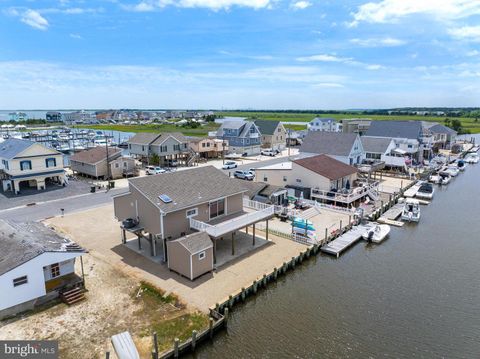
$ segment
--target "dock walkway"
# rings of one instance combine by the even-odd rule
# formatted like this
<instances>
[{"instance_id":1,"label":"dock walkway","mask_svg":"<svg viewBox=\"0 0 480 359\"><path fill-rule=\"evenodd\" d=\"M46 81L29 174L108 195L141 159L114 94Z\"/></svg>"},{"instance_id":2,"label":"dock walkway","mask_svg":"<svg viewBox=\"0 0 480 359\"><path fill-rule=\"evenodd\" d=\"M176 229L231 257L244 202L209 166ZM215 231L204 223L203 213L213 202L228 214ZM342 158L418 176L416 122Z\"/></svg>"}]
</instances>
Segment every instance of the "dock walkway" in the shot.
<instances>
[{"instance_id":1,"label":"dock walkway","mask_svg":"<svg viewBox=\"0 0 480 359\"><path fill-rule=\"evenodd\" d=\"M406 197L410 197L411 198L415 197L417 193L421 186L421 184L417 183L404 192L404 196Z\"/></svg>"},{"instance_id":2,"label":"dock walkway","mask_svg":"<svg viewBox=\"0 0 480 359\"><path fill-rule=\"evenodd\" d=\"M404 224L403 222L395 220L401 215L404 207L404 203L399 203L397 204L396 204L384 213L383 214L377 221L381 223L392 225L399 227L403 226Z\"/></svg>"},{"instance_id":3,"label":"dock walkway","mask_svg":"<svg viewBox=\"0 0 480 359\"><path fill-rule=\"evenodd\" d=\"M358 225L360 226L353 227L353 229L345 233L329 243L323 246L322 246L321 250L326 253L334 255L338 258L341 253L361 239L363 234L371 227L368 225Z\"/></svg>"}]
</instances>

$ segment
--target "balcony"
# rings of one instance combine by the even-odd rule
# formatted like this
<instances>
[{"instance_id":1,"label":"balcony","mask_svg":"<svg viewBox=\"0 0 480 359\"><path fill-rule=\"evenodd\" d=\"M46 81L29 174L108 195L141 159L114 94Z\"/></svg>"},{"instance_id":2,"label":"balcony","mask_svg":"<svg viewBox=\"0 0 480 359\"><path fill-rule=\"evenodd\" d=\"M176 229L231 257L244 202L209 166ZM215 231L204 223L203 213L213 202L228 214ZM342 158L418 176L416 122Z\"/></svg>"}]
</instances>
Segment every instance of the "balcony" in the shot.
<instances>
[{"instance_id":1,"label":"balcony","mask_svg":"<svg viewBox=\"0 0 480 359\"><path fill-rule=\"evenodd\" d=\"M218 222L214 221L207 223L196 220L192 218L190 220L190 227L195 230L200 231L205 231L210 236L214 238L220 237L224 235L261 221L268 219L274 215L274 206L268 205L258 202L244 199L243 206L246 211L238 213L218 219Z\"/></svg>"},{"instance_id":2,"label":"balcony","mask_svg":"<svg viewBox=\"0 0 480 359\"><path fill-rule=\"evenodd\" d=\"M348 190L344 189L337 192L331 191L326 191L318 189L312 189L311 197L314 199L319 200L317 199L323 200L346 204L348 205L366 196L370 196L374 201L378 196L378 186L379 184L376 180L375 182L361 186Z\"/></svg>"},{"instance_id":3,"label":"balcony","mask_svg":"<svg viewBox=\"0 0 480 359\"><path fill-rule=\"evenodd\" d=\"M259 138L259 134L257 133L250 133L249 137L252 138Z\"/></svg>"}]
</instances>

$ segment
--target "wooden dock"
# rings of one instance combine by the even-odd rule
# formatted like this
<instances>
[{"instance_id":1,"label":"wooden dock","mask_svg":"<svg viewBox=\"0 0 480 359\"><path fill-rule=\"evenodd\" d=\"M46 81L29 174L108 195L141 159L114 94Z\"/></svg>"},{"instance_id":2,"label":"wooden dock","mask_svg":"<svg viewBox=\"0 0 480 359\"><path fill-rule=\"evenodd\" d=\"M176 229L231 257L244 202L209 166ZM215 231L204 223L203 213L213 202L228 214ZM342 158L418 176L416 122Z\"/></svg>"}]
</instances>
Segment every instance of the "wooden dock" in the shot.
<instances>
[{"instance_id":1,"label":"wooden dock","mask_svg":"<svg viewBox=\"0 0 480 359\"><path fill-rule=\"evenodd\" d=\"M396 204L384 213L383 214L377 221L381 223L387 224L399 227L403 227L404 223L396 220L401 214L405 205L402 203L397 203L399 204Z\"/></svg>"},{"instance_id":2,"label":"wooden dock","mask_svg":"<svg viewBox=\"0 0 480 359\"><path fill-rule=\"evenodd\" d=\"M414 185L404 192L404 196L407 197L414 198L420 188L421 184L416 183L415 185Z\"/></svg>"},{"instance_id":3,"label":"wooden dock","mask_svg":"<svg viewBox=\"0 0 480 359\"><path fill-rule=\"evenodd\" d=\"M358 225L360 226L353 227L353 229L345 233L329 243L323 246L322 246L321 250L326 253L334 255L338 258L341 253L361 239L363 234L371 227L368 225Z\"/></svg>"}]
</instances>

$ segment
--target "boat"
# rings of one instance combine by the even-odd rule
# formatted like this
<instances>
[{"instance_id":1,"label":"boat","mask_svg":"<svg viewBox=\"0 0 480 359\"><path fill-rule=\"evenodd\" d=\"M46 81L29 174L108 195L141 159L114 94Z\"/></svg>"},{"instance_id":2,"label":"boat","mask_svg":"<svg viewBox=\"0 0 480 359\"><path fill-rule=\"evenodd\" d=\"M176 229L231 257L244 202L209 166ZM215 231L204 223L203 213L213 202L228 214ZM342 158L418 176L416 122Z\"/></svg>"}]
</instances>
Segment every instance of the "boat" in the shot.
<instances>
[{"instance_id":1,"label":"boat","mask_svg":"<svg viewBox=\"0 0 480 359\"><path fill-rule=\"evenodd\" d=\"M419 198L432 199L434 194L434 189L431 183L423 182L416 194L416 197Z\"/></svg>"},{"instance_id":2,"label":"boat","mask_svg":"<svg viewBox=\"0 0 480 359\"><path fill-rule=\"evenodd\" d=\"M464 171L466 167L466 164L464 160L458 160L457 163L457 167L460 171Z\"/></svg>"},{"instance_id":3,"label":"boat","mask_svg":"<svg viewBox=\"0 0 480 359\"><path fill-rule=\"evenodd\" d=\"M364 239L371 242L379 243L383 241L390 232L391 229L389 225L373 223L373 226L368 229L364 234L362 234L363 239Z\"/></svg>"},{"instance_id":4,"label":"boat","mask_svg":"<svg viewBox=\"0 0 480 359\"><path fill-rule=\"evenodd\" d=\"M295 233L303 235L309 238L311 238L315 239L316 237L316 232L312 222L308 220L298 217L294 217L292 221L292 231Z\"/></svg>"},{"instance_id":5,"label":"boat","mask_svg":"<svg viewBox=\"0 0 480 359\"><path fill-rule=\"evenodd\" d=\"M443 171L439 172L439 174L441 178L440 184L444 185L448 184L451 180L451 176L449 172Z\"/></svg>"},{"instance_id":6,"label":"boat","mask_svg":"<svg viewBox=\"0 0 480 359\"><path fill-rule=\"evenodd\" d=\"M479 162L479 155L476 153L469 153L464 159L466 163L473 164L475 164Z\"/></svg>"},{"instance_id":7,"label":"boat","mask_svg":"<svg viewBox=\"0 0 480 359\"><path fill-rule=\"evenodd\" d=\"M418 200L410 198L407 198L402 212L401 219L405 221L412 222L419 222L420 218L420 205Z\"/></svg>"},{"instance_id":8,"label":"boat","mask_svg":"<svg viewBox=\"0 0 480 359\"><path fill-rule=\"evenodd\" d=\"M457 167L458 166L450 165L444 171L448 173L453 177L456 177L458 175L459 171Z\"/></svg>"},{"instance_id":9,"label":"boat","mask_svg":"<svg viewBox=\"0 0 480 359\"><path fill-rule=\"evenodd\" d=\"M442 180L441 176L438 174L432 174L429 178L429 182L436 184L440 184Z\"/></svg>"}]
</instances>

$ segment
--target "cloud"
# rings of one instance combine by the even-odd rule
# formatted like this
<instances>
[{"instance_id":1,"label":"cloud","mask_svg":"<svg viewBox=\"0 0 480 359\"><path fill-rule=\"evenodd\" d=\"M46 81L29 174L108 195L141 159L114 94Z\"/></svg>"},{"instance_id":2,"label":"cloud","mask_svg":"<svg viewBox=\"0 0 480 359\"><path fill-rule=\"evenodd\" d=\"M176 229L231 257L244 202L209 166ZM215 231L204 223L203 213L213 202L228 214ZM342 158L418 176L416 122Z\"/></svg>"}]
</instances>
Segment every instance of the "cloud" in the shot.
<instances>
[{"instance_id":1,"label":"cloud","mask_svg":"<svg viewBox=\"0 0 480 359\"><path fill-rule=\"evenodd\" d=\"M458 39L459 39L476 42L480 42L480 26L466 26L458 28L450 29L449 28L448 32L450 35Z\"/></svg>"},{"instance_id":2,"label":"cloud","mask_svg":"<svg viewBox=\"0 0 480 359\"><path fill-rule=\"evenodd\" d=\"M393 47L405 45L407 42L403 40L395 38L387 37L385 38L373 38L363 39L355 38L350 40L351 43L362 47Z\"/></svg>"},{"instance_id":3,"label":"cloud","mask_svg":"<svg viewBox=\"0 0 480 359\"><path fill-rule=\"evenodd\" d=\"M302 1L297 1L291 4L291 8L295 9L296 10L302 10L307 8L313 5L312 4L312 3L308 1L300 0Z\"/></svg>"},{"instance_id":4,"label":"cloud","mask_svg":"<svg viewBox=\"0 0 480 359\"><path fill-rule=\"evenodd\" d=\"M479 56L480 56L480 51L476 50L472 50L466 53L466 55L470 57Z\"/></svg>"},{"instance_id":5,"label":"cloud","mask_svg":"<svg viewBox=\"0 0 480 359\"><path fill-rule=\"evenodd\" d=\"M383 0L379 2L369 2L359 6L356 12L352 13L353 21L348 25L355 26L362 22L373 23L385 23L394 22L403 17L416 14L421 14L433 16L438 19L445 20L464 18L480 14L480 2L476 0Z\"/></svg>"},{"instance_id":6,"label":"cloud","mask_svg":"<svg viewBox=\"0 0 480 359\"><path fill-rule=\"evenodd\" d=\"M72 38L77 39L82 39L84 38L80 35L75 33L71 33L68 35Z\"/></svg>"},{"instance_id":7,"label":"cloud","mask_svg":"<svg viewBox=\"0 0 480 359\"><path fill-rule=\"evenodd\" d=\"M184 8L206 8L214 10L228 9L232 7L246 7L256 9L269 8L274 0L145 0L133 5L125 5L121 6L127 11L142 12L149 12L169 6L172 6Z\"/></svg>"},{"instance_id":8,"label":"cloud","mask_svg":"<svg viewBox=\"0 0 480 359\"><path fill-rule=\"evenodd\" d=\"M313 84L312 87L317 88L344 88L345 86L339 83L315 83L317 84Z\"/></svg>"},{"instance_id":9,"label":"cloud","mask_svg":"<svg viewBox=\"0 0 480 359\"><path fill-rule=\"evenodd\" d=\"M296 58L297 61L302 62L341 62L343 63L352 61L352 59L350 58L338 57L334 55L324 54L318 54L320 55L315 55L303 57L300 57Z\"/></svg>"},{"instance_id":10,"label":"cloud","mask_svg":"<svg viewBox=\"0 0 480 359\"><path fill-rule=\"evenodd\" d=\"M378 70L385 69L385 67L381 65L375 64L370 64L372 65L367 65L364 67L368 70Z\"/></svg>"},{"instance_id":11,"label":"cloud","mask_svg":"<svg viewBox=\"0 0 480 359\"><path fill-rule=\"evenodd\" d=\"M49 26L49 22L38 12L34 10L29 9L27 10L21 14L21 16L20 20L24 23L36 29L41 30L47 30Z\"/></svg>"}]
</instances>

